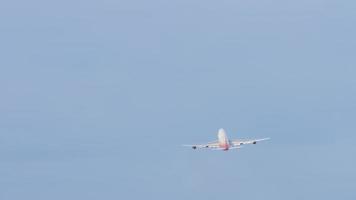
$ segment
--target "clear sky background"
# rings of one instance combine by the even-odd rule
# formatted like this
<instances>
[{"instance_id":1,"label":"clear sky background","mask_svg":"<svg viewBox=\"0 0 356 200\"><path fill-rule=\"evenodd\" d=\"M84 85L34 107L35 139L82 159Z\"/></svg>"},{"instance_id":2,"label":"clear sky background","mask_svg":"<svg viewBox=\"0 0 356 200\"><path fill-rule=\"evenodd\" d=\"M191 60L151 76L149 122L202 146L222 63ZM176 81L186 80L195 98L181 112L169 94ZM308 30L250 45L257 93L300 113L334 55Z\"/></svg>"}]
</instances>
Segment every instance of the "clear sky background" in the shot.
<instances>
[{"instance_id":1,"label":"clear sky background","mask_svg":"<svg viewBox=\"0 0 356 200\"><path fill-rule=\"evenodd\" d=\"M268 0L252 1L230 0L217 1L189 0L172 1L70 0L53 1L37 0L16 0L0 2L0 200L37 200L166 199L179 200L183 199L212 200L218 199L285 200L317 199L330 200L339 199L356 200L356 135L356 25L356 5L355 1L317 0ZM247 138L272 137L270 141L236 151L194 151L180 145L215 140L218 128L225 128L231 138Z\"/></svg>"}]
</instances>

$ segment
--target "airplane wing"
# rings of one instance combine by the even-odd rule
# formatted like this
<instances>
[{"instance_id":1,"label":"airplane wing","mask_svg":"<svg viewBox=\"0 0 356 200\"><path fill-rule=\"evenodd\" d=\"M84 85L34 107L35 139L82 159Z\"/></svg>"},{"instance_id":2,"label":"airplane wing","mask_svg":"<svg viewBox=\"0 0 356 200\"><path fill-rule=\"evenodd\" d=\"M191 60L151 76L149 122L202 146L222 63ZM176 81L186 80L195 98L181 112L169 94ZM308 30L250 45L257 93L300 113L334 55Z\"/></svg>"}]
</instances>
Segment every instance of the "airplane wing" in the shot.
<instances>
[{"instance_id":1,"label":"airplane wing","mask_svg":"<svg viewBox=\"0 0 356 200\"><path fill-rule=\"evenodd\" d=\"M188 145L184 145L182 146L187 146L193 148L193 149L197 149L197 148L199 149L204 148L215 149L220 148L219 146L219 142L217 141L212 141L214 142L210 142L205 144L198 144Z\"/></svg>"},{"instance_id":2,"label":"airplane wing","mask_svg":"<svg viewBox=\"0 0 356 200\"><path fill-rule=\"evenodd\" d=\"M258 142L266 140L268 140L271 138L261 138L263 139L259 139L249 140L251 139L246 140L242 139L232 140L231 142L233 146L239 146L247 144L256 144Z\"/></svg>"}]
</instances>

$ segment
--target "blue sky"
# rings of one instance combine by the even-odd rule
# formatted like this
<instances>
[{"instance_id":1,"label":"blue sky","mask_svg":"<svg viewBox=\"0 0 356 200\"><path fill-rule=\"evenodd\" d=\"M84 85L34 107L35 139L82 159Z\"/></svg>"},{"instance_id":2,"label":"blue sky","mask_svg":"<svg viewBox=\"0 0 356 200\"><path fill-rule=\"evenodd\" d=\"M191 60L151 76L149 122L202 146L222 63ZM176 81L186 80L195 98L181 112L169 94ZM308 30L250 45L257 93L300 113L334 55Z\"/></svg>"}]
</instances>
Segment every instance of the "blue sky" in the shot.
<instances>
[{"instance_id":1,"label":"blue sky","mask_svg":"<svg viewBox=\"0 0 356 200\"><path fill-rule=\"evenodd\" d=\"M171 2L155 0L151 1L96 1L66 0L53 2L40 0L30 1L1 2L0 11L0 93L0 198L8 200L115 199L198 199L211 200L219 198L262 199L355 199L356 167L355 156L356 70L355 66L356 34L356 4L352 1L324 1L320 0L284 1L280 0L248 1L213 1L187 0ZM223 127L231 138L272 137L270 141L236 151L223 152L209 151L192 151L179 145L215 140L217 130Z\"/></svg>"}]
</instances>

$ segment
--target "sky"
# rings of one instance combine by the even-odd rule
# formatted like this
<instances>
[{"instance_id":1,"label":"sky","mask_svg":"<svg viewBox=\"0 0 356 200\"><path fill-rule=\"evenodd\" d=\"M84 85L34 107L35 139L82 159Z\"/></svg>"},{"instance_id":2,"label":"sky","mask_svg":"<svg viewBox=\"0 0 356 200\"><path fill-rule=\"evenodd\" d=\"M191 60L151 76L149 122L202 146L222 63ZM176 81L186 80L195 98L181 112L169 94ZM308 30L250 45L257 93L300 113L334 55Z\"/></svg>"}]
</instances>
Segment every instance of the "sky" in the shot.
<instances>
[{"instance_id":1,"label":"sky","mask_svg":"<svg viewBox=\"0 0 356 200\"><path fill-rule=\"evenodd\" d=\"M253 1L229 0L215 1L189 0L173 1L153 0L149 1L137 0L70 0L55 1L35 0L29 1L16 0L0 2L0 199L13 200L39 200L158 199L195 199L214 200L219 198L256 200L345 199L356 199L355 121L356 117L356 25L356 2L349 0L342 1L330 0L267 0ZM230 138L250 138L271 137L271 140L234 151L194 151L181 145L215 141L218 128L224 128Z\"/></svg>"}]
</instances>

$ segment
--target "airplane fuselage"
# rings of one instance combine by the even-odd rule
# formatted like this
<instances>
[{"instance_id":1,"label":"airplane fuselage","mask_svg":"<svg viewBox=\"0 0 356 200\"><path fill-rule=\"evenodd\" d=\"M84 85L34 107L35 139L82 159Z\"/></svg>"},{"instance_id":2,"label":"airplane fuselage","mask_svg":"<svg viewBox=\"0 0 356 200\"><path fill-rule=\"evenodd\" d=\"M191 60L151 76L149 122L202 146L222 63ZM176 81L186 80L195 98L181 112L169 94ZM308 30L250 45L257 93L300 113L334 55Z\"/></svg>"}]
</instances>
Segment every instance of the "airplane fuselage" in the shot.
<instances>
[{"instance_id":1,"label":"airplane fuselage","mask_svg":"<svg viewBox=\"0 0 356 200\"><path fill-rule=\"evenodd\" d=\"M229 150L230 145L229 142L228 138L225 131L223 130L225 129L219 129L218 136L219 147L223 149L225 151Z\"/></svg>"}]
</instances>

